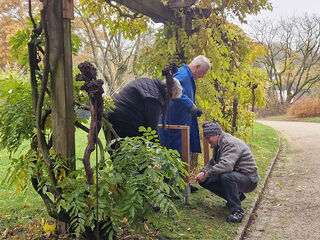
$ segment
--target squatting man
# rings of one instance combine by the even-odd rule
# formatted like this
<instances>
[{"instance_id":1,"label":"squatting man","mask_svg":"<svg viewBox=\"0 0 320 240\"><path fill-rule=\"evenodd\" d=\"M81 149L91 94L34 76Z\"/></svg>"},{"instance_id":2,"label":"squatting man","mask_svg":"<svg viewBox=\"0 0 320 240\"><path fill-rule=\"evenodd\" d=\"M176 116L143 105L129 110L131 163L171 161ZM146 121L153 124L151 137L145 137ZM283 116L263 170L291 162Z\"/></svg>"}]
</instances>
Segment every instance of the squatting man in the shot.
<instances>
[{"instance_id":1,"label":"squatting man","mask_svg":"<svg viewBox=\"0 0 320 240\"><path fill-rule=\"evenodd\" d=\"M257 171L257 167L251 150L245 142L221 130L220 125L216 122L211 122L203 125L203 135L210 145L214 150L214 156L206 166L195 177L196 181L202 186L227 201L226 207L227 206L231 213L227 218L227 222L241 222L244 215L244 212L241 206L241 202L245 199L245 193L251 192L255 189L260 178Z\"/></svg>"}]
</instances>

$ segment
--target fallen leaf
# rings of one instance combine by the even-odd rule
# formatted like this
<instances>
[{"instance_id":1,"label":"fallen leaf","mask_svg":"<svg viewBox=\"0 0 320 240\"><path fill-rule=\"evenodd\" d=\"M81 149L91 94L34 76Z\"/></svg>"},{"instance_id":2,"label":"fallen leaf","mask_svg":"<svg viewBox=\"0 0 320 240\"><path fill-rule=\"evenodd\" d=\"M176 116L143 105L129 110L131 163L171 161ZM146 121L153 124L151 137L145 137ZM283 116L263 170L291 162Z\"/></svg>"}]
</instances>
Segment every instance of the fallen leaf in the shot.
<instances>
[{"instance_id":1,"label":"fallen leaf","mask_svg":"<svg viewBox=\"0 0 320 240\"><path fill-rule=\"evenodd\" d=\"M51 225L47 223L43 226L43 231L46 232L54 233L52 232L54 232L56 228L56 224L53 224Z\"/></svg>"},{"instance_id":2,"label":"fallen leaf","mask_svg":"<svg viewBox=\"0 0 320 240\"><path fill-rule=\"evenodd\" d=\"M145 231L149 231L149 229L146 223L144 223L144 227Z\"/></svg>"},{"instance_id":3,"label":"fallen leaf","mask_svg":"<svg viewBox=\"0 0 320 240\"><path fill-rule=\"evenodd\" d=\"M5 230L2 234L2 239L5 239L8 233L9 229L8 227L6 230L5 228Z\"/></svg>"}]
</instances>

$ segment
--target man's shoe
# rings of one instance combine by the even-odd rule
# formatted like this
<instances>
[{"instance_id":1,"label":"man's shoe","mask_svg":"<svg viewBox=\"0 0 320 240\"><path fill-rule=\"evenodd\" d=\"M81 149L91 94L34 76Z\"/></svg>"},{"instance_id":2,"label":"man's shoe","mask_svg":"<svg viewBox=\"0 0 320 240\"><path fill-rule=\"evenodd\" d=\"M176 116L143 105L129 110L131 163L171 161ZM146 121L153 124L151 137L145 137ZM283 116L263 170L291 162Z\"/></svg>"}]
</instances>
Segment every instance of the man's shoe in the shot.
<instances>
[{"instance_id":1,"label":"man's shoe","mask_svg":"<svg viewBox=\"0 0 320 240\"><path fill-rule=\"evenodd\" d=\"M190 192L193 193L199 190L199 188L191 184L190 185Z\"/></svg>"},{"instance_id":2,"label":"man's shoe","mask_svg":"<svg viewBox=\"0 0 320 240\"><path fill-rule=\"evenodd\" d=\"M227 217L226 221L228 222L239 223L242 221L244 214L245 213L241 210L237 210Z\"/></svg>"},{"instance_id":3,"label":"man's shoe","mask_svg":"<svg viewBox=\"0 0 320 240\"><path fill-rule=\"evenodd\" d=\"M242 201L246 199L246 195L244 193L240 193L239 196L240 201Z\"/></svg>"}]
</instances>

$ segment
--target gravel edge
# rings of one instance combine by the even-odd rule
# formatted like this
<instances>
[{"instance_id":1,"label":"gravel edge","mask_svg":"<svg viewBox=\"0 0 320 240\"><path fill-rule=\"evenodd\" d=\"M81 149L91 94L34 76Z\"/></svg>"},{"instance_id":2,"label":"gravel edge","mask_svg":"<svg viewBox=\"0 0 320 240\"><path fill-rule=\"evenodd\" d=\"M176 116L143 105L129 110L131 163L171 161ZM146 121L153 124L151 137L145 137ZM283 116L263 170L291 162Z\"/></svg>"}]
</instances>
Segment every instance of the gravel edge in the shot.
<instances>
[{"instance_id":1,"label":"gravel edge","mask_svg":"<svg viewBox=\"0 0 320 240\"><path fill-rule=\"evenodd\" d=\"M244 234L249 224L251 216L257 207L259 202L261 199L262 194L266 186L266 184L273 169L276 161L278 158L283 143L279 131L278 133L279 143L278 148L270 166L269 167L265 176L263 180L262 179L262 184L259 190L258 189L258 194L255 196L250 208L246 211L246 215L244 217L242 221L241 226L238 227L236 236L232 239L235 240L242 240L244 236Z\"/></svg>"}]
</instances>

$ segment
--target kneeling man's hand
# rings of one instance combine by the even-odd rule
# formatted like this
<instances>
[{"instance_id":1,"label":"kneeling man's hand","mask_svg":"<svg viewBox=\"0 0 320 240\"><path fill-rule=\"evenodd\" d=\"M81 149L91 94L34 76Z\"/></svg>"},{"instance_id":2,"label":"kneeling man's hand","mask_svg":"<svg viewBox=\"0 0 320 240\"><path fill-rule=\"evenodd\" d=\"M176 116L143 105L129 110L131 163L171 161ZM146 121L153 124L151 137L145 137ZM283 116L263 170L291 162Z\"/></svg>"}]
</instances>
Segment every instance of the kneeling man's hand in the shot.
<instances>
[{"instance_id":1,"label":"kneeling man's hand","mask_svg":"<svg viewBox=\"0 0 320 240\"><path fill-rule=\"evenodd\" d=\"M201 172L196 175L195 180L199 183L204 182L207 178L207 173L205 172Z\"/></svg>"}]
</instances>

